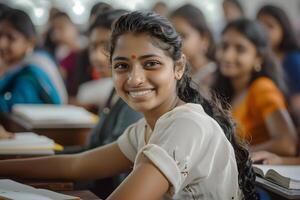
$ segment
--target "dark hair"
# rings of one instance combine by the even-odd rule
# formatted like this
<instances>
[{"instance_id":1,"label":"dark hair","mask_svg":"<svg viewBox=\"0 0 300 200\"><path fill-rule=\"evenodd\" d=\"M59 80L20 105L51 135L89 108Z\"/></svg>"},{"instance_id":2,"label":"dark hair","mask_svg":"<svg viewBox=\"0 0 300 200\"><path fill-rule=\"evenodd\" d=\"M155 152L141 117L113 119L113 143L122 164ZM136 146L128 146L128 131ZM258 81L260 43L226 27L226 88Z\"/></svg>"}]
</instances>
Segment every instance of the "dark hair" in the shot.
<instances>
[{"instance_id":1,"label":"dark hair","mask_svg":"<svg viewBox=\"0 0 300 200\"><path fill-rule=\"evenodd\" d=\"M113 8L110 4L102 2L97 2L99 3L94 4L91 9L90 13L90 17L94 15L95 16L102 13L103 12L105 12L113 9Z\"/></svg>"},{"instance_id":2,"label":"dark hair","mask_svg":"<svg viewBox=\"0 0 300 200\"><path fill-rule=\"evenodd\" d=\"M73 22L70 17L67 13L60 11L58 11L52 15L51 20L54 20L58 18L66 18L69 22L73 23Z\"/></svg>"},{"instance_id":3,"label":"dark hair","mask_svg":"<svg viewBox=\"0 0 300 200\"><path fill-rule=\"evenodd\" d=\"M171 14L171 18L174 17L180 17L184 19L195 29L203 36L207 38L209 42L209 46L206 55L210 60L215 60L215 46L213 37L208 25L207 24L205 17L202 11L197 7L190 4L185 4L172 12Z\"/></svg>"},{"instance_id":4,"label":"dark hair","mask_svg":"<svg viewBox=\"0 0 300 200\"><path fill-rule=\"evenodd\" d=\"M109 30L113 27L111 27L114 21L119 18L119 17L127 12L126 10L121 9L118 9L114 10L110 10L99 14L89 28L89 32L90 32L94 29L99 27L109 29Z\"/></svg>"},{"instance_id":5,"label":"dark hair","mask_svg":"<svg viewBox=\"0 0 300 200\"><path fill-rule=\"evenodd\" d=\"M223 3L223 4L226 3L230 3L236 6L236 9L237 7L243 16L244 14L245 13L242 5L240 1L238 0L224 0Z\"/></svg>"},{"instance_id":6,"label":"dark hair","mask_svg":"<svg viewBox=\"0 0 300 200\"><path fill-rule=\"evenodd\" d=\"M3 13L0 18L0 22L4 22L3 21L7 22L15 29L23 35L28 39L35 39L36 37L36 31L34 26L29 16L23 11L16 9L8 9L7 11Z\"/></svg>"},{"instance_id":7,"label":"dark hair","mask_svg":"<svg viewBox=\"0 0 300 200\"><path fill-rule=\"evenodd\" d=\"M279 89L287 96L287 88L285 84L282 70L278 63L276 62L267 39L267 36L261 24L256 21L253 21L245 18L241 18L236 20L229 22L222 32L223 36L227 32L232 29L237 31L247 38L256 48L257 54L262 58L261 69L259 72L253 70L251 79L249 85L255 80L260 77L267 77L273 80ZM213 87L218 94L221 94L222 97L227 99L230 103L234 94L234 92L231 83L228 78L223 76L218 69L217 75L216 82Z\"/></svg>"},{"instance_id":8,"label":"dark hair","mask_svg":"<svg viewBox=\"0 0 300 200\"><path fill-rule=\"evenodd\" d=\"M296 38L296 36L288 16L287 15L284 11L284 10L276 6L272 5L265 5L258 11L257 16L258 17L262 15L268 15L274 18L280 25L282 29L283 33L282 40L278 47L279 50L284 52L289 51L296 50L300 50L299 44Z\"/></svg>"},{"instance_id":9,"label":"dark hair","mask_svg":"<svg viewBox=\"0 0 300 200\"><path fill-rule=\"evenodd\" d=\"M246 200L258 199L254 187L255 176L251 164L248 151L242 146L238 142L235 136L235 129L232 121L228 114L228 112L222 109L214 103L216 101L209 101L202 96L199 92L190 85L191 79L189 72L189 67L187 66L184 74L181 80L177 84L177 91L179 98L186 102L194 103L198 103L202 105L206 113L216 120L222 128L227 138L231 143L234 149L239 173L239 185L244 194ZM182 40L169 21L165 18L153 12L140 12L136 11L131 13L121 16L114 25L111 40L110 57L113 54L117 39L122 35L129 32L137 34L145 33L160 41L153 45L159 45L159 47L167 52L174 61L174 62L179 61L182 55L181 49L182 45Z\"/></svg>"}]
</instances>

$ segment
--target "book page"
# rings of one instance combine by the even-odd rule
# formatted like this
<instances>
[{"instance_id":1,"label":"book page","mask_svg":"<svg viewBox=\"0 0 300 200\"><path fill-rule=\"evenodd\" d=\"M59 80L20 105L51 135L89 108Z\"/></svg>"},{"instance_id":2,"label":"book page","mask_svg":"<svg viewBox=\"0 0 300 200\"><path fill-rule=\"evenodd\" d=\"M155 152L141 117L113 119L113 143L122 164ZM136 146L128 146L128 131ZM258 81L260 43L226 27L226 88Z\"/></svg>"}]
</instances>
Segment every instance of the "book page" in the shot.
<instances>
[{"instance_id":1,"label":"book page","mask_svg":"<svg viewBox=\"0 0 300 200\"><path fill-rule=\"evenodd\" d=\"M5 197L10 199L27 200L49 200L53 199L54 200L79 200L80 198L68 195L62 194L48 190L42 189L37 189L33 187L23 184L17 182L9 179L0 179L0 197Z\"/></svg>"},{"instance_id":2,"label":"book page","mask_svg":"<svg viewBox=\"0 0 300 200\"><path fill-rule=\"evenodd\" d=\"M16 133L14 138L10 139L4 139L0 140L0 154L3 155L22 154L22 155L26 154L43 155L50 155L54 154L54 150L55 144L53 140L48 138L45 136L41 136L31 132L25 132L23 133Z\"/></svg>"},{"instance_id":3,"label":"book page","mask_svg":"<svg viewBox=\"0 0 300 200\"><path fill-rule=\"evenodd\" d=\"M300 166L294 165L254 165L254 167L256 167L260 169L264 172L264 176L269 169L273 169L275 171L279 174L285 177L291 178L292 180L296 180L300 181Z\"/></svg>"}]
</instances>

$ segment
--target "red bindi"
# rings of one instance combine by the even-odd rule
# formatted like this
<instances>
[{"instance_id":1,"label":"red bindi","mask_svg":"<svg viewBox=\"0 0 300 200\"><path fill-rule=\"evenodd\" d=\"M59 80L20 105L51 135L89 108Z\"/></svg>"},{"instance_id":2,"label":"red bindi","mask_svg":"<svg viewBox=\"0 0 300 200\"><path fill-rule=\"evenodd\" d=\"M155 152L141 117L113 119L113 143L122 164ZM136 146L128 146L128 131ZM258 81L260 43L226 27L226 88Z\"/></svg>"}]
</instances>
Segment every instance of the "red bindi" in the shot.
<instances>
[{"instance_id":1,"label":"red bindi","mask_svg":"<svg viewBox=\"0 0 300 200\"><path fill-rule=\"evenodd\" d=\"M131 57L132 59L136 59L138 57L134 54L132 54Z\"/></svg>"}]
</instances>

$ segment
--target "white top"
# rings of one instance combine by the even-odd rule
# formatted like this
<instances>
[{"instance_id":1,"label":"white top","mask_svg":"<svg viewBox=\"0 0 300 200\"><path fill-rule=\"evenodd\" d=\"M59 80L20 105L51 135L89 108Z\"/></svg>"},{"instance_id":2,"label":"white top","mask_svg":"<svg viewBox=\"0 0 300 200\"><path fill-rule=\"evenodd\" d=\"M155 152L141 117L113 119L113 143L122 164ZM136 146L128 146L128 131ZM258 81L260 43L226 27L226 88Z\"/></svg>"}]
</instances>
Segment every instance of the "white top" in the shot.
<instances>
[{"instance_id":1,"label":"white top","mask_svg":"<svg viewBox=\"0 0 300 200\"><path fill-rule=\"evenodd\" d=\"M147 144L145 141L145 132L151 131L145 120L141 119L136 123L127 128L123 135L118 139L118 144L121 150L127 158L133 162L136 167L142 153L161 171L171 184L171 186L164 199L175 199L186 200L203 199L207 200L232 199L236 200L241 199L242 193L238 185L238 171L233 148L216 121L206 114L201 105L190 103L177 107L161 116L157 122Z\"/></svg>"}]
</instances>

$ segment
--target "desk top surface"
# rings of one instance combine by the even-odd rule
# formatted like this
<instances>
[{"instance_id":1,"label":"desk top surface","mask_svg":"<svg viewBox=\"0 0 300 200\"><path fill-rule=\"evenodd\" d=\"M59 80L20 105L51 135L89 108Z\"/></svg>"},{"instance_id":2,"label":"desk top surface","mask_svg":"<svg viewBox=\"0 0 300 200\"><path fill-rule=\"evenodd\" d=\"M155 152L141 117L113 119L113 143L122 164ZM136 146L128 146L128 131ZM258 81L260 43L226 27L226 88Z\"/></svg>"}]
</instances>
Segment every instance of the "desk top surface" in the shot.
<instances>
[{"instance_id":1,"label":"desk top surface","mask_svg":"<svg viewBox=\"0 0 300 200\"><path fill-rule=\"evenodd\" d=\"M76 191L77 190L73 191L63 191L59 192L67 195L70 195L79 197L83 200L101 200L101 199L91 192L87 190L80 190Z\"/></svg>"}]
</instances>

